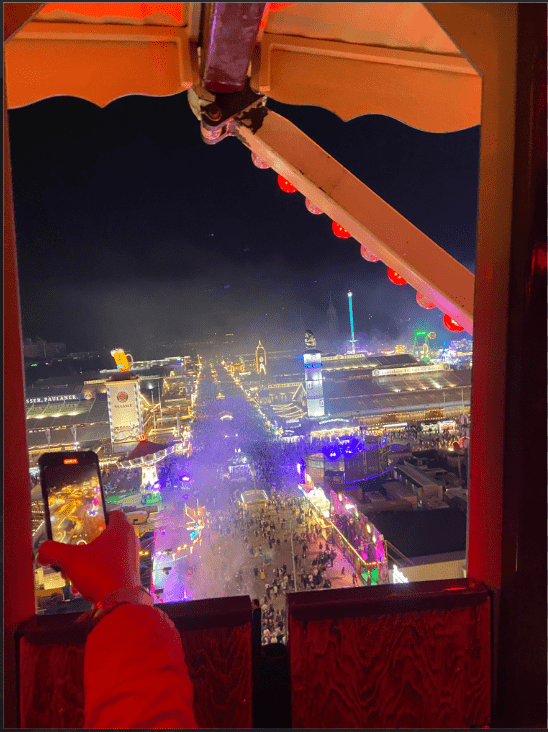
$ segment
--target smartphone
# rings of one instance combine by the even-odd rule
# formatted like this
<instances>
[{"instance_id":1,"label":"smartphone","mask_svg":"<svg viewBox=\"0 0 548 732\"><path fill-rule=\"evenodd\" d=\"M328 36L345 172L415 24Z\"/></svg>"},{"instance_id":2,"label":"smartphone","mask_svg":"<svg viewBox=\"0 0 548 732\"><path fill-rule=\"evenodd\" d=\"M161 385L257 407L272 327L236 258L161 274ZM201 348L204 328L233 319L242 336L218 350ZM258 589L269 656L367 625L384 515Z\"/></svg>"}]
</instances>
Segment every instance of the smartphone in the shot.
<instances>
[{"instance_id":1,"label":"smartphone","mask_svg":"<svg viewBox=\"0 0 548 732\"><path fill-rule=\"evenodd\" d=\"M88 544L100 535L108 523L108 518L101 479L101 472L97 455L93 451L78 452L66 452L44 453L39 458L40 477L45 513L46 530L48 539L69 544Z\"/></svg>"}]
</instances>

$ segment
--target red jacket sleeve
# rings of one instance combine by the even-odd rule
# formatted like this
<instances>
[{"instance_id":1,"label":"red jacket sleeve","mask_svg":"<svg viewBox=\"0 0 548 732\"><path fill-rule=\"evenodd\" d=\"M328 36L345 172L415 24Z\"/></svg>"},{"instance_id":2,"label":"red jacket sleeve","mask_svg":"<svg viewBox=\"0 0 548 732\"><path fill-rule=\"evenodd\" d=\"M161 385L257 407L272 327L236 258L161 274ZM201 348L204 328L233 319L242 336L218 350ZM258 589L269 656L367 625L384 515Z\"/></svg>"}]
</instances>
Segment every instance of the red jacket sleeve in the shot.
<instances>
[{"instance_id":1,"label":"red jacket sleeve","mask_svg":"<svg viewBox=\"0 0 548 732\"><path fill-rule=\"evenodd\" d=\"M193 710L193 688L188 672L178 631L166 614L155 607L146 605L122 605L101 620L88 636L85 652L85 728L192 728L197 728Z\"/></svg>"}]
</instances>

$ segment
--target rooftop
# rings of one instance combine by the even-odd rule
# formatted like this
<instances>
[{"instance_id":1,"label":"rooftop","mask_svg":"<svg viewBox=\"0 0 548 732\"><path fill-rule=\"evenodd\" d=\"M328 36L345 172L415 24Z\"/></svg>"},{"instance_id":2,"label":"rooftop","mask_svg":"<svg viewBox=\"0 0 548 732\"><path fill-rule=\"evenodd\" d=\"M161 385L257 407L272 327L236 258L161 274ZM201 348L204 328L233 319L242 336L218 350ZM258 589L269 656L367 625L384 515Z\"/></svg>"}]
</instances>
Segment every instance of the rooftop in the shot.
<instances>
[{"instance_id":1,"label":"rooftop","mask_svg":"<svg viewBox=\"0 0 548 732\"><path fill-rule=\"evenodd\" d=\"M39 404L27 406L26 413L26 425L27 431L33 430L56 429L83 424L108 424L108 405L105 397L97 397L90 400L81 400L55 403L51 404Z\"/></svg>"},{"instance_id":2,"label":"rooftop","mask_svg":"<svg viewBox=\"0 0 548 732\"><path fill-rule=\"evenodd\" d=\"M442 391L437 389L428 390L420 389L390 393L372 394L350 394L335 396L331 396L329 386L324 381L324 396L326 407L330 414L345 414L351 412L361 412L373 414L393 413L402 411L432 409L441 408L445 406L465 404L469 406L470 400L471 387L447 388Z\"/></svg>"},{"instance_id":3,"label":"rooftop","mask_svg":"<svg viewBox=\"0 0 548 732\"><path fill-rule=\"evenodd\" d=\"M401 481L395 480L383 482L383 486L387 492L387 495L390 495L390 492L394 492L395 496L408 497L416 498L416 495L410 487L406 485Z\"/></svg>"},{"instance_id":4,"label":"rooftop","mask_svg":"<svg viewBox=\"0 0 548 732\"><path fill-rule=\"evenodd\" d=\"M401 512L383 512L375 515L375 525L385 538L395 546L406 556L410 558L465 551L466 547L466 515L457 509L450 508L446 510L432 510Z\"/></svg>"},{"instance_id":5,"label":"rooftop","mask_svg":"<svg viewBox=\"0 0 548 732\"><path fill-rule=\"evenodd\" d=\"M268 501L267 495L264 490L254 490L250 491L246 491L241 494L242 500L245 504L249 504L262 503Z\"/></svg>"},{"instance_id":6,"label":"rooftop","mask_svg":"<svg viewBox=\"0 0 548 732\"><path fill-rule=\"evenodd\" d=\"M403 474L422 486L433 485L443 485L432 475L428 475L423 471L404 460L403 464L399 463L393 467L399 474Z\"/></svg>"},{"instance_id":7,"label":"rooftop","mask_svg":"<svg viewBox=\"0 0 548 732\"><path fill-rule=\"evenodd\" d=\"M45 431L29 433L27 435L27 444L29 450L46 449L50 446L53 447L64 445L73 444L75 440L72 430L70 427L59 429L51 429L49 444ZM78 427L76 433L76 439L81 446L90 443L98 443L103 440L110 440L110 429L108 423L92 426Z\"/></svg>"}]
</instances>

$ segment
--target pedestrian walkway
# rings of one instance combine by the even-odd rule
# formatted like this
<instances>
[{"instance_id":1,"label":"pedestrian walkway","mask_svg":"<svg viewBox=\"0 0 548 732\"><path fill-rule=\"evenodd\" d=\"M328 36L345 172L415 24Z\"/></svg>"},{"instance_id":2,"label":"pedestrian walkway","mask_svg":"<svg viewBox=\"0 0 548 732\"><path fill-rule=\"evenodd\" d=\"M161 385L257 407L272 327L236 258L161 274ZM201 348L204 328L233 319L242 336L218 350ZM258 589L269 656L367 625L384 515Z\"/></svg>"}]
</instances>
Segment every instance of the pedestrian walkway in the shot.
<instances>
[{"instance_id":1,"label":"pedestrian walkway","mask_svg":"<svg viewBox=\"0 0 548 732\"><path fill-rule=\"evenodd\" d=\"M320 552L319 543L325 551L325 541L322 537L308 542L306 561L302 557L303 540L298 539L291 541L292 534L303 536L309 523L298 525L293 514L299 514L299 507L308 510L304 500L297 498L297 505L286 504L282 509L273 500L269 500L267 509L263 514L262 519L275 527L272 532L273 547L270 552L269 539L265 538L258 513L251 527L246 524L251 514L237 517L233 510L211 513L202 539L186 562L173 564L172 590L186 588L186 598L191 599L248 594L253 598L259 598L263 605L267 587L273 588L277 568L282 569L285 563L287 576L297 574L295 591L288 587L286 591L280 586L278 592L270 591L270 599L266 599L266 607L272 605L274 618L286 608L286 592L304 591L299 577L301 569L306 568L308 574L313 572L312 561L318 557ZM327 566L326 575L333 589L352 587L353 565L339 549L330 545L337 553L333 567ZM272 631L274 624L263 615L263 631L267 626ZM288 629L286 620L283 635L287 638ZM166 588L165 595L169 595L167 584L159 574ZM311 516L309 525L313 526L315 522ZM254 553L262 545L262 553ZM298 558L294 570L294 555ZM219 521L223 531L219 533ZM282 517L285 521L282 529Z\"/></svg>"},{"instance_id":2,"label":"pedestrian walkway","mask_svg":"<svg viewBox=\"0 0 548 732\"><path fill-rule=\"evenodd\" d=\"M330 545L330 549L335 548L337 555L333 563L333 569L328 565L326 572L327 577L330 581L333 589L338 589L352 587L352 575L355 570L353 564L349 561L341 550L335 545ZM318 558L320 553L319 544L321 543L324 551L325 549L325 539L319 538L314 541L308 542L307 558L303 566L302 553L299 566L297 572L304 566L308 568L312 568L312 561ZM359 586L363 585L362 581L358 578ZM344 566L344 576L342 572Z\"/></svg>"}]
</instances>

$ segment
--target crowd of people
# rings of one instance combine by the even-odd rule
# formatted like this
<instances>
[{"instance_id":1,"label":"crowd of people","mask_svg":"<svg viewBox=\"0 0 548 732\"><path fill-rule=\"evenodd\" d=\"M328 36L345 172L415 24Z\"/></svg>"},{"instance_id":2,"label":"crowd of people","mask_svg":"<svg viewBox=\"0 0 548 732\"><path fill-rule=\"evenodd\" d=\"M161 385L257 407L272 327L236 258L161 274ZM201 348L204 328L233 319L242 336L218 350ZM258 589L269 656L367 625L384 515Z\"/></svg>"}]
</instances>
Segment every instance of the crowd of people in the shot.
<instances>
[{"instance_id":1,"label":"crowd of people","mask_svg":"<svg viewBox=\"0 0 548 732\"><path fill-rule=\"evenodd\" d=\"M247 591L252 597L256 595L261 613L261 645L287 642L287 620L285 606L285 596L290 591L328 589L334 586L357 586L363 584L350 563L335 546L332 536L325 533L310 504L294 490L273 489L267 501L259 507L245 506L239 501L238 490L233 495L230 510L214 512L209 518L209 525L204 542L220 554L226 549L226 541L236 539L248 547L246 564L224 583L223 594ZM223 573L228 567L229 559L225 557L222 566Z\"/></svg>"},{"instance_id":2,"label":"crowd of people","mask_svg":"<svg viewBox=\"0 0 548 732\"><path fill-rule=\"evenodd\" d=\"M288 633L285 599L287 593L298 590L315 591L323 589L361 585L364 581L334 542L334 536L320 530L317 519L306 500L297 490L298 466L306 454L317 453L333 442L331 437L304 438L295 443L279 441L266 431L264 423L253 408L230 383L207 380L202 384L192 428L193 455L189 458L179 454L167 456L157 466L163 501L184 499L207 506L208 524L202 536L202 545L181 567L188 576L182 576L182 583L194 585L196 592L191 599L246 594L257 598L261 619L261 644L286 643ZM241 504L241 488L231 483L226 473L227 458L241 450L254 466L256 485L267 492L268 500L261 509L244 508ZM401 430L386 430L377 436L390 445L403 445L415 450L453 447L455 432L429 432L411 427ZM116 464L103 470L103 484L107 495L127 495L140 493L141 485L141 469L120 469ZM362 546L353 526L345 516L332 516L336 527L361 555L373 562L375 546ZM221 411L229 411L234 417L230 422L220 421ZM222 387L226 399L220 402L215 398ZM39 484L38 476L31 479L31 488ZM366 584L371 584L371 576L364 575ZM185 476L193 476L187 483L182 483Z\"/></svg>"}]
</instances>

